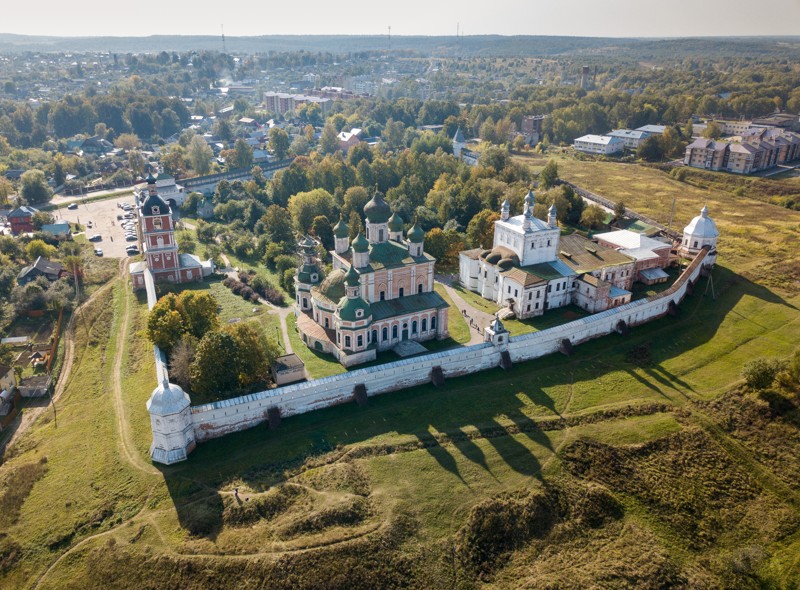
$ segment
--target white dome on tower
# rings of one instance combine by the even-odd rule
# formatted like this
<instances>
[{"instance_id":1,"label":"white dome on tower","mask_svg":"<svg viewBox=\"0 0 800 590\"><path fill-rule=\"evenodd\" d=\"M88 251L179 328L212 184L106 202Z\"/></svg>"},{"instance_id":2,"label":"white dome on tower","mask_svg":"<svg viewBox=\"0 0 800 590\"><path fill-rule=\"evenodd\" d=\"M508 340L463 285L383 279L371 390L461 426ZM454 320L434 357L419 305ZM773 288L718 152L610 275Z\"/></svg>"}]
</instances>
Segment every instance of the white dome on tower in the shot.
<instances>
[{"instance_id":1,"label":"white dome on tower","mask_svg":"<svg viewBox=\"0 0 800 590\"><path fill-rule=\"evenodd\" d=\"M147 408L150 414L165 416L182 412L186 407L190 405L190 398L179 385L171 383L165 378L162 382L153 392L147 403Z\"/></svg>"},{"instance_id":2,"label":"white dome on tower","mask_svg":"<svg viewBox=\"0 0 800 590\"><path fill-rule=\"evenodd\" d=\"M708 209L705 205L701 211L700 215L695 217L684 229L684 235L699 239L708 238L718 238L719 232L713 219L708 216Z\"/></svg>"}]
</instances>

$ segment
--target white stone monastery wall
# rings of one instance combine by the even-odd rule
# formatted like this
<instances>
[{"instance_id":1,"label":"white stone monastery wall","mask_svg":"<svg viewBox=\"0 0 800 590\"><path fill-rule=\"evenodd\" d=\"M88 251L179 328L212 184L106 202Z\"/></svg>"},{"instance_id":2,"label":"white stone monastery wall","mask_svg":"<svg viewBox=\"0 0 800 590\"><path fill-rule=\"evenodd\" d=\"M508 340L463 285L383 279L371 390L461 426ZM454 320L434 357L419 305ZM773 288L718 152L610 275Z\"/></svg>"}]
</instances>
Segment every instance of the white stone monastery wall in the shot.
<instances>
[{"instance_id":1,"label":"white stone monastery wall","mask_svg":"<svg viewBox=\"0 0 800 590\"><path fill-rule=\"evenodd\" d=\"M514 363L538 358L557 351L564 339L569 339L573 345L615 332L621 320L631 327L663 316L668 312L671 301L676 305L684 299L688 286L698 280L708 251L703 249L682 274L673 286L656 295L543 331L510 337L507 344L497 346L487 343L463 347L353 371L338 375L290 385L191 408L197 442L252 427L266 420L268 409L278 407L283 417L304 413L353 400L354 388L363 383L369 396L381 394L431 382L431 370L440 366L446 378L472 373L499 366L502 352L507 350Z\"/></svg>"}]
</instances>

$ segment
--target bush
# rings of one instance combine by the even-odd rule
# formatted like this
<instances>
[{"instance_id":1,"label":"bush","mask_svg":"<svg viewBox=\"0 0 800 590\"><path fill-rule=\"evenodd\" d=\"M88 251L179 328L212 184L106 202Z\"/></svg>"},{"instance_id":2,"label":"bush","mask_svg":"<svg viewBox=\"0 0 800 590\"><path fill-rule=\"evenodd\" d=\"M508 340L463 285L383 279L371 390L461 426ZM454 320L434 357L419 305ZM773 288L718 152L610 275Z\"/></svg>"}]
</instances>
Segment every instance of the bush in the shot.
<instances>
[{"instance_id":1,"label":"bush","mask_svg":"<svg viewBox=\"0 0 800 590\"><path fill-rule=\"evenodd\" d=\"M772 385L778 373L785 368L786 363L777 359L770 359L758 358L747 362L743 367L741 374L749 388L756 390L766 389Z\"/></svg>"}]
</instances>

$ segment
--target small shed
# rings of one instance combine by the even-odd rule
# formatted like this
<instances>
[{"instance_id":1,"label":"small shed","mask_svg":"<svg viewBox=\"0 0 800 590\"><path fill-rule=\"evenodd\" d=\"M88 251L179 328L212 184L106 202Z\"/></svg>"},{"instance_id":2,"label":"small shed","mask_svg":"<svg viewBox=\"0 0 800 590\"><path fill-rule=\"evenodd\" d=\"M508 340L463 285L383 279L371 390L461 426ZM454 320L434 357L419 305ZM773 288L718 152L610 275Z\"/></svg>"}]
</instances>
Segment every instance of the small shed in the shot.
<instances>
[{"instance_id":1,"label":"small shed","mask_svg":"<svg viewBox=\"0 0 800 590\"><path fill-rule=\"evenodd\" d=\"M306 379L305 367L303 362L296 354L292 353L276 358L272 368L273 381L279 386L304 380Z\"/></svg>"}]
</instances>

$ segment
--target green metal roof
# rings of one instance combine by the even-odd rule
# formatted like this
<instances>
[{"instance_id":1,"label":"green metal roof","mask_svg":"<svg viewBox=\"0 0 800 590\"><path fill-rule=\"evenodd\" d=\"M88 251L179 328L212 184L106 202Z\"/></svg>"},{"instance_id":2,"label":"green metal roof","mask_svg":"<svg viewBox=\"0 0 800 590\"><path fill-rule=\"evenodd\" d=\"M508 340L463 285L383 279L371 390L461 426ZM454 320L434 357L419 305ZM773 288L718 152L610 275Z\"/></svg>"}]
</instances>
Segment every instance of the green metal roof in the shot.
<instances>
[{"instance_id":1,"label":"green metal roof","mask_svg":"<svg viewBox=\"0 0 800 590\"><path fill-rule=\"evenodd\" d=\"M339 301L338 314L341 320L351 322L359 321L370 318L371 313L370 306L362 297L351 298L346 297ZM363 310L363 315L359 318L355 313L359 310Z\"/></svg>"},{"instance_id":2,"label":"green metal roof","mask_svg":"<svg viewBox=\"0 0 800 590\"><path fill-rule=\"evenodd\" d=\"M415 294L394 299L375 302L371 306L373 320L378 320L433 309L437 309L449 307L448 303L437 293L435 291L419 294Z\"/></svg>"}]
</instances>

